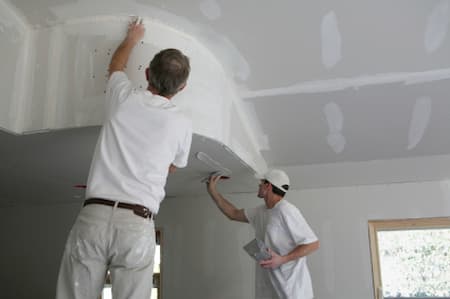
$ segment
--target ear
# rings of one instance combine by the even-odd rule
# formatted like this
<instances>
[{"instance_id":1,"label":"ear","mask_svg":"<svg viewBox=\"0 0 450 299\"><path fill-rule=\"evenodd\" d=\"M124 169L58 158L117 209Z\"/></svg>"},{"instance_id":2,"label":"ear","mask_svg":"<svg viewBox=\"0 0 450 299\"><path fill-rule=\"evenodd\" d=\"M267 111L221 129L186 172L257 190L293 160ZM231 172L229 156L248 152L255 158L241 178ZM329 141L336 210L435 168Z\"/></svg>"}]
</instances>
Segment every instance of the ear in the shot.
<instances>
[{"instance_id":1,"label":"ear","mask_svg":"<svg viewBox=\"0 0 450 299\"><path fill-rule=\"evenodd\" d=\"M186 82L179 87L177 92L178 92L184 89L185 88L187 83Z\"/></svg>"},{"instance_id":2,"label":"ear","mask_svg":"<svg viewBox=\"0 0 450 299\"><path fill-rule=\"evenodd\" d=\"M146 79L148 82L149 80L150 74L150 70L148 66L145 71Z\"/></svg>"}]
</instances>

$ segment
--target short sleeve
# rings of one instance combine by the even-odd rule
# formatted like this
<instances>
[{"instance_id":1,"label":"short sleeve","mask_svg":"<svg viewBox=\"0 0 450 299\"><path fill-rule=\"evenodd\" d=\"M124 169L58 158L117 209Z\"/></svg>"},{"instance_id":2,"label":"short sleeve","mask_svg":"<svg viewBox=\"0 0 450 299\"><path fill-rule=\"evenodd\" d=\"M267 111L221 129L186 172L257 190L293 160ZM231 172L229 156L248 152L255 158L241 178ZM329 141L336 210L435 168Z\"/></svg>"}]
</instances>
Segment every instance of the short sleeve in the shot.
<instances>
[{"instance_id":1,"label":"short sleeve","mask_svg":"<svg viewBox=\"0 0 450 299\"><path fill-rule=\"evenodd\" d=\"M243 210L246 217L250 224L254 227L255 226L255 222L258 208L247 208Z\"/></svg>"},{"instance_id":2,"label":"short sleeve","mask_svg":"<svg viewBox=\"0 0 450 299\"><path fill-rule=\"evenodd\" d=\"M264 227L266 226L264 222L264 217L262 217L264 211L266 210L265 205L261 205L251 208L246 208L244 209L244 213L248 221L252 226L254 228L257 233L264 233ZM263 237L259 236L260 240L261 239Z\"/></svg>"},{"instance_id":3,"label":"short sleeve","mask_svg":"<svg viewBox=\"0 0 450 299\"><path fill-rule=\"evenodd\" d=\"M188 162L188 161L192 140L192 126L190 122L189 123L188 128L185 133L185 134L175 158L172 164L179 168L187 167L186 166Z\"/></svg>"},{"instance_id":4,"label":"short sleeve","mask_svg":"<svg viewBox=\"0 0 450 299\"><path fill-rule=\"evenodd\" d=\"M293 241L298 245L311 243L317 241L318 239L308 224L303 216L297 208L292 208L290 209L285 209L283 216L283 222L292 238Z\"/></svg>"},{"instance_id":5,"label":"short sleeve","mask_svg":"<svg viewBox=\"0 0 450 299\"><path fill-rule=\"evenodd\" d=\"M250 225L251 225L255 232L255 236L256 238L264 241L265 239L266 221L265 213L267 210L264 204L256 207L244 209L244 213Z\"/></svg>"},{"instance_id":6,"label":"short sleeve","mask_svg":"<svg viewBox=\"0 0 450 299\"><path fill-rule=\"evenodd\" d=\"M108 81L107 86L107 94L106 92L107 105L109 112L113 111L115 107L127 99L130 94L132 90L132 85L125 72L117 71L112 73Z\"/></svg>"}]
</instances>

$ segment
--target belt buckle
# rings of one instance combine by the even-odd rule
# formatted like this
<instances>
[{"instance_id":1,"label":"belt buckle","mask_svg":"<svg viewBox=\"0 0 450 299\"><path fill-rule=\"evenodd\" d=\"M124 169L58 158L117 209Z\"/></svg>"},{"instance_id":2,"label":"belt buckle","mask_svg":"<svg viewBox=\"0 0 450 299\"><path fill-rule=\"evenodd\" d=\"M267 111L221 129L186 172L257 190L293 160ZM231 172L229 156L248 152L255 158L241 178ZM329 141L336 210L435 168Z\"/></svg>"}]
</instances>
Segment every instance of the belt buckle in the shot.
<instances>
[{"instance_id":1,"label":"belt buckle","mask_svg":"<svg viewBox=\"0 0 450 299\"><path fill-rule=\"evenodd\" d=\"M144 218L150 218L148 217L152 214L151 213L148 208L139 205L135 205L133 209L133 211L135 214Z\"/></svg>"}]
</instances>

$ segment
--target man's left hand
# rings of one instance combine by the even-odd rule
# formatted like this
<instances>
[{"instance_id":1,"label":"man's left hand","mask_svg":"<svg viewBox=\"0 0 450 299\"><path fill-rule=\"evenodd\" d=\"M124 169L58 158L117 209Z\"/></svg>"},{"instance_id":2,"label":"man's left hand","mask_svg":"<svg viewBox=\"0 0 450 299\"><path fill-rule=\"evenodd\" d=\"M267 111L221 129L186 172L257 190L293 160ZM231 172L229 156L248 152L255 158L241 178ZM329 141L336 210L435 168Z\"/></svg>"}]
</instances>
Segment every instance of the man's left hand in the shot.
<instances>
[{"instance_id":1,"label":"man's left hand","mask_svg":"<svg viewBox=\"0 0 450 299\"><path fill-rule=\"evenodd\" d=\"M261 267L268 269L273 269L277 268L284 263L284 258L285 257L281 256L271 249L269 248L268 250L271 255L271 258L267 260L264 260L259 263Z\"/></svg>"}]
</instances>

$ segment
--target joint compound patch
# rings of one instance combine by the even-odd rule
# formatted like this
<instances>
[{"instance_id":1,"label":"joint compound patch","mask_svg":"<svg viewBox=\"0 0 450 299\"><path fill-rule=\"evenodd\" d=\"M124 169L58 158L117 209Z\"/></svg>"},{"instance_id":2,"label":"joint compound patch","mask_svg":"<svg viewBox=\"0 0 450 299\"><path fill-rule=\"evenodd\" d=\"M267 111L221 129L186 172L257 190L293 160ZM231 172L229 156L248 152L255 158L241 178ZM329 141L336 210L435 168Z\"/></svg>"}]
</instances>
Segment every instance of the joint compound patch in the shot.
<instances>
[{"instance_id":1,"label":"joint compound patch","mask_svg":"<svg viewBox=\"0 0 450 299\"><path fill-rule=\"evenodd\" d=\"M332 11L323 17L321 28L322 55L322 61L323 65L327 68L331 68L335 66L342 58L341 49L341 36L338 28L338 24L336 14Z\"/></svg>"},{"instance_id":2,"label":"joint compound patch","mask_svg":"<svg viewBox=\"0 0 450 299\"><path fill-rule=\"evenodd\" d=\"M441 46L444 41L447 34L450 18L449 1L442 1L435 5L433 10L429 15L427 24L425 32L425 50L429 53L435 52Z\"/></svg>"}]
</instances>

